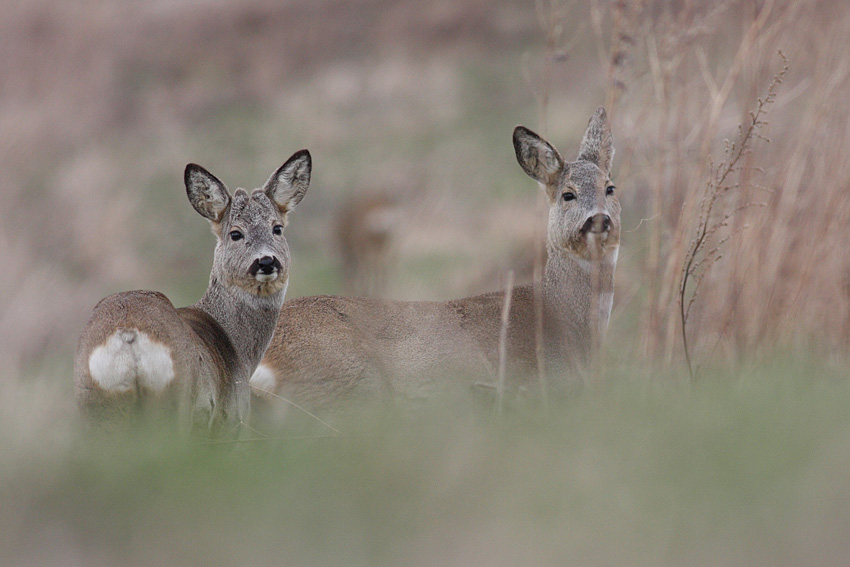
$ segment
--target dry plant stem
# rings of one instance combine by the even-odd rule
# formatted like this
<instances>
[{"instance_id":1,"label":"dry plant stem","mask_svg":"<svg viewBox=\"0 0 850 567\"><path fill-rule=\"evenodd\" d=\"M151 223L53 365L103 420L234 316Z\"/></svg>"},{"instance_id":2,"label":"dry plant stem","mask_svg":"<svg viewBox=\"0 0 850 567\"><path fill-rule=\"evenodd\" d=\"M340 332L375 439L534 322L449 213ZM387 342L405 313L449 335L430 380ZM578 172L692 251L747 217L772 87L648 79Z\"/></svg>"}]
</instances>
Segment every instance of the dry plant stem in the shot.
<instances>
[{"instance_id":1,"label":"dry plant stem","mask_svg":"<svg viewBox=\"0 0 850 567\"><path fill-rule=\"evenodd\" d=\"M720 319L723 325L714 348L719 345L720 339L728 330L730 323L733 334L733 356L739 363L743 353L747 351L745 323L740 304L747 259L752 257L752 265L759 266L760 257L757 250L748 249L743 246L737 246L730 251L732 255L728 286L730 290L724 303L726 312ZM751 152L745 156L740 179L741 190L737 193L736 208L744 209L753 199L752 190L756 182L752 178L753 173L759 169L754 165L756 156ZM745 221L745 215L736 214L732 220L732 232L737 234L742 232L746 226ZM754 80L750 85L750 90L747 100L756 100L758 96L758 86ZM742 116L739 122L744 124L747 118L746 109L742 109Z\"/></svg>"},{"instance_id":2,"label":"dry plant stem","mask_svg":"<svg viewBox=\"0 0 850 567\"><path fill-rule=\"evenodd\" d=\"M543 345L544 328L543 323L543 309L542 286L537 284L534 288L535 328L535 356L544 414L548 413L548 377L545 362L545 355ZM534 281L542 281L544 269L543 250L545 235L545 228L542 223L538 221L535 256L534 275ZM545 205L545 197L542 191L538 191L538 209L543 209Z\"/></svg>"},{"instance_id":3,"label":"dry plant stem","mask_svg":"<svg viewBox=\"0 0 850 567\"><path fill-rule=\"evenodd\" d=\"M707 132L714 132L721 112L726 103L737 80L772 10L774 0L767 0L759 11L757 17L750 26L741 44L721 87L715 90L706 127ZM702 155L708 155L712 139L707 135L703 140Z\"/></svg>"},{"instance_id":4,"label":"dry plant stem","mask_svg":"<svg viewBox=\"0 0 850 567\"><path fill-rule=\"evenodd\" d=\"M705 274L722 256L721 249L731 236L724 237L710 249L709 244L719 231L728 227L735 215L745 209L758 204L754 203L739 204L736 208L719 219L715 219L715 207L720 197L732 189L740 189L740 184L730 185L728 181L730 175L739 170L738 164L748 152L751 142L755 139L765 139L757 132L765 124L762 119L766 112L768 106L774 102L776 96L775 92L789 68L784 54L779 53L784 65L773 79L768 88L766 97L757 101L756 110L751 113L746 129L741 128L737 142L727 146L723 162L716 168L708 166L712 174L706 187L705 195L700 202L701 210L698 221L696 235L689 246L681 272L678 296L681 333L685 358L691 380L695 378L687 330L687 322ZM689 288L693 287L690 299L685 301Z\"/></svg>"},{"instance_id":5,"label":"dry plant stem","mask_svg":"<svg viewBox=\"0 0 850 567\"><path fill-rule=\"evenodd\" d=\"M506 377L507 347L507 335L509 323L510 310L514 284L514 273L511 269L507 275L505 289L505 296L501 319L501 324L499 340L499 361L498 372L497 395L497 413L501 415L504 407L504 398Z\"/></svg>"},{"instance_id":6,"label":"dry plant stem","mask_svg":"<svg viewBox=\"0 0 850 567\"><path fill-rule=\"evenodd\" d=\"M656 169L652 186L651 217L661 219L664 184L666 163L667 145L665 141L669 125L669 113L663 111L659 119L657 138L663 153L656 161ZM662 222L651 223L649 248L646 264L647 279L649 283L649 297L654 298L659 296L660 292L657 275L660 267ZM649 61L653 79L656 102L659 108L668 108L667 92L669 79L669 75L662 73L662 68L656 47L658 40L653 35L648 43ZM652 356L657 352L660 341L661 314L659 309L649 309L647 313L645 355Z\"/></svg>"},{"instance_id":7,"label":"dry plant stem","mask_svg":"<svg viewBox=\"0 0 850 567\"><path fill-rule=\"evenodd\" d=\"M602 370L601 365L601 345L604 333L596 331L600 331L600 313L598 309L592 309L590 315L589 327L594 330L591 333L591 357L588 374L584 376L585 387L589 389L592 387L601 383ZM602 283L601 280L602 274L600 257L596 253L594 249L591 255L593 267L591 270L591 291L592 297L600 297ZM570 345L564 345L566 349Z\"/></svg>"},{"instance_id":8,"label":"dry plant stem","mask_svg":"<svg viewBox=\"0 0 850 567\"><path fill-rule=\"evenodd\" d=\"M538 114L540 130L544 136L549 133L546 130L549 101L549 89L552 73L552 64L554 60L557 44L561 30L558 14L558 0L548 0L548 7L544 7L544 0L536 0L535 7L539 23L545 34L546 44L544 55L544 66L541 80L542 84L538 104Z\"/></svg>"},{"instance_id":9,"label":"dry plant stem","mask_svg":"<svg viewBox=\"0 0 850 567\"><path fill-rule=\"evenodd\" d=\"M547 134L549 95L552 73L552 68L562 30L560 4L559 0L536 0L535 7L540 26L544 32L546 42L543 71L540 88L538 92L538 121L540 133ZM544 413L548 413L548 385L543 344L543 303L541 286L535 286L534 296L535 316L535 355ZM541 281L544 269L544 241L546 233L546 226L538 220L534 267L534 281ZM549 210L542 190L538 194L538 210Z\"/></svg>"},{"instance_id":10,"label":"dry plant stem","mask_svg":"<svg viewBox=\"0 0 850 567\"><path fill-rule=\"evenodd\" d=\"M631 57L631 51L635 43L636 27L643 9L642 0L616 0L611 8L612 16L611 48L607 62L608 86L605 105L612 120L615 115L620 97L626 92L626 80L625 73ZM597 36L601 30L596 28Z\"/></svg>"}]
</instances>

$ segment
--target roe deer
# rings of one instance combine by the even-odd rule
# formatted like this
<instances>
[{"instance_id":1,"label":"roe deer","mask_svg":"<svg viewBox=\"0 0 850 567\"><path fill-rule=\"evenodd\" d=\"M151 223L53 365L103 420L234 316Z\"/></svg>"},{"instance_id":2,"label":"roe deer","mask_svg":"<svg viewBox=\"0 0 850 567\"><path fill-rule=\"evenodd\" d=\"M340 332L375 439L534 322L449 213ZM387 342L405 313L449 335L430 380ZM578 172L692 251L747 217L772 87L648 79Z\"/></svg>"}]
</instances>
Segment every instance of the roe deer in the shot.
<instances>
[{"instance_id":1,"label":"roe deer","mask_svg":"<svg viewBox=\"0 0 850 567\"><path fill-rule=\"evenodd\" d=\"M273 174L262 188L249 193L237 188L232 197L222 182L197 164L186 165L184 180L189 201L197 212L209 220L217 240L208 290L194 306L176 309L161 292L134 291L115 294L100 300L79 339L75 361L75 390L82 414L94 423L127 423L136 408L146 408L153 413L174 411L182 428L237 429L247 417L250 406L248 380L263 355L272 336L288 283L290 255L283 233L289 211L301 201L309 185L312 163L308 150L300 150Z\"/></svg>"},{"instance_id":2,"label":"roe deer","mask_svg":"<svg viewBox=\"0 0 850 567\"><path fill-rule=\"evenodd\" d=\"M345 396L372 397L383 394L416 398L453 387L467 389L480 379L495 382L505 290L446 302L403 302L324 296L299 298L285 303L270 347L251 380L252 391L259 396L275 395L317 407L331 406ZM513 288L506 337L507 373L514 389L537 378L537 301L542 302L543 358L550 390L563 392L575 386L608 323L613 297L613 279L619 244L620 206L609 176L614 149L605 111L601 107L591 118L575 162L566 163L552 145L520 125L512 135L517 158L524 171L542 185L549 202L547 260L542 281Z\"/></svg>"},{"instance_id":3,"label":"roe deer","mask_svg":"<svg viewBox=\"0 0 850 567\"><path fill-rule=\"evenodd\" d=\"M372 194L354 198L348 201L338 215L336 222L336 235L343 265L344 293L369 297L381 297L386 291L387 283L392 257L392 250L399 222L399 208L395 200L384 194Z\"/></svg>"}]
</instances>

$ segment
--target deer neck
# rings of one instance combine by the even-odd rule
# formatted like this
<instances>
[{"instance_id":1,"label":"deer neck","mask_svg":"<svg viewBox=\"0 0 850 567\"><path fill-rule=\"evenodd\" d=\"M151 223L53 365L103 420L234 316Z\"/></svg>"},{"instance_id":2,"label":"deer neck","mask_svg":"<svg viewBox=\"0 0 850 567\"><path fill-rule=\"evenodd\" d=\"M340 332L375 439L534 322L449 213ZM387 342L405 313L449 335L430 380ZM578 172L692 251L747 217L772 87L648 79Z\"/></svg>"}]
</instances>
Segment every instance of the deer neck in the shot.
<instances>
[{"instance_id":1,"label":"deer neck","mask_svg":"<svg viewBox=\"0 0 850 567\"><path fill-rule=\"evenodd\" d=\"M593 338L592 344L596 344L607 328L613 300L614 274L618 252L618 247L599 260L586 260L550 245L542 286L542 298L547 315L568 332Z\"/></svg>"},{"instance_id":2,"label":"deer neck","mask_svg":"<svg viewBox=\"0 0 850 567\"><path fill-rule=\"evenodd\" d=\"M206 312L218 322L227 334L235 350L244 364L250 367L249 373L258 365L271 340L284 299L286 287L273 294L262 296L252 294L237 286L225 286L216 277L212 276L207 290L203 297L194 306Z\"/></svg>"}]
</instances>

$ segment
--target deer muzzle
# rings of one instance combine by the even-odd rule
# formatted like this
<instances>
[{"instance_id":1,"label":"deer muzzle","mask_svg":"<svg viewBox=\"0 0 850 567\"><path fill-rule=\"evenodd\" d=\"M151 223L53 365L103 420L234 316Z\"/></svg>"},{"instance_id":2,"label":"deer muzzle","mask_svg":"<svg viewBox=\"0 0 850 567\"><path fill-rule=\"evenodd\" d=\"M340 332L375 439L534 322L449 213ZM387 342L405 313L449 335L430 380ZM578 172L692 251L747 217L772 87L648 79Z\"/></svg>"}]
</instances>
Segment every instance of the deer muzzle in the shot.
<instances>
[{"instance_id":1,"label":"deer muzzle","mask_svg":"<svg viewBox=\"0 0 850 567\"><path fill-rule=\"evenodd\" d=\"M270 256L264 256L254 260L249 269L249 274L259 281L264 282L275 280L282 269L280 261L276 257Z\"/></svg>"},{"instance_id":2,"label":"deer muzzle","mask_svg":"<svg viewBox=\"0 0 850 567\"><path fill-rule=\"evenodd\" d=\"M602 213L598 213L588 218L582 227L581 232L584 234L602 234L610 231L612 227L612 222L609 215Z\"/></svg>"}]
</instances>

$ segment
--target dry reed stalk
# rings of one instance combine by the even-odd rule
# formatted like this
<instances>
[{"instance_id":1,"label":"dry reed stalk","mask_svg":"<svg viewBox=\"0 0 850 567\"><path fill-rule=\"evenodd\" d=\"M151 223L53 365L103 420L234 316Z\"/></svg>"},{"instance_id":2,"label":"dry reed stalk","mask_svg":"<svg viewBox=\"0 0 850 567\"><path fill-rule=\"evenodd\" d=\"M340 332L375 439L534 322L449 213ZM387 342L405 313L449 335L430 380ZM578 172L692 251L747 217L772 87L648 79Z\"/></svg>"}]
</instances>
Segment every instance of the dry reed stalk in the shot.
<instances>
[{"instance_id":1,"label":"dry reed stalk","mask_svg":"<svg viewBox=\"0 0 850 567\"><path fill-rule=\"evenodd\" d=\"M538 113L538 124L540 133L545 137L547 135L548 111L550 100L550 90L554 64L565 61L568 57L570 45L563 43L564 21L571 5L560 0L535 0L535 11L540 27L544 34L545 44L544 49L543 66L539 79L540 85L537 91Z\"/></svg>"},{"instance_id":2,"label":"dry reed stalk","mask_svg":"<svg viewBox=\"0 0 850 567\"><path fill-rule=\"evenodd\" d=\"M534 288L535 328L535 356L539 383L544 414L548 412L548 376L545 362L544 337L542 285L543 275L545 269L543 257L544 245L546 234L545 225L538 219L534 269L534 281L539 283ZM538 191L538 211L546 208L545 198L542 191ZM538 213L537 218L542 220L542 215Z\"/></svg>"},{"instance_id":3,"label":"dry reed stalk","mask_svg":"<svg viewBox=\"0 0 850 567\"><path fill-rule=\"evenodd\" d=\"M535 94L538 104L538 131L545 137L548 131L548 113L552 75L554 63L565 61L568 57L570 45L562 43L565 16L571 5L557 0L535 0L535 12L545 40L543 67L539 78L535 80L531 78L527 68L525 71L526 79ZM544 413L548 412L548 379L543 342L543 313L542 286L536 285L534 289L535 324L535 354L538 379ZM536 283L542 281L544 269L546 226L543 221L543 211L549 210L543 192L539 190L537 198L538 221L535 229L536 239L533 278Z\"/></svg>"},{"instance_id":4,"label":"dry reed stalk","mask_svg":"<svg viewBox=\"0 0 850 567\"><path fill-rule=\"evenodd\" d=\"M497 390L497 414L503 414L506 377L507 349L507 336L509 324L510 313L514 283L514 273L511 269L507 274L505 288L505 298L501 318L501 322L499 340L499 360Z\"/></svg>"},{"instance_id":5,"label":"dry reed stalk","mask_svg":"<svg viewBox=\"0 0 850 567\"><path fill-rule=\"evenodd\" d=\"M589 316L589 327L591 335L591 341L590 348L591 356L587 373L582 373L585 388L590 389L602 383L602 363L601 348L604 337L600 330L600 318L601 312L597 309L591 309ZM597 298L601 297L602 277L602 272L600 258L597 254L598 250L591 248L591 260L593 268L591 270L591 297Z\"/></svg>"},{"instance_id":6,"label":"dry reed stalk","mask_svg":"<svg viewBox=\"0 0 850 567\"><path fill-rule=\"evenodd\" d=\"M644 0L616 0L611 8L612 16L611 46L607 60L607 68L608 82L605 106L609 117L613 120L621 97L626 91L630 77L628 75L637 39L638 28L644 7ZM597 17L595 26L597 37L602 36Z\"/></svg>"},{"instance_id":7,"label":"dry reed stalk","mask_svg":"<svg viewBox=\"0 0 850 567\"><path fill-rule=\"evenodd\" d=\"M649 296L652 300L660 295L659 288L660 282L656 275L661 264L662 212L665 172L666 165L669 160L662 158L656 160L651 192L651 205L650 218L660 219L650 225L649 248L644 270L649 276ZM652 74L656 103L661 109L669 107L667 93L671 72L664 73L658 55L657 40L652 34L647 44L648 60ZM660 333L661 317L661 310L651 308L645 311L644 328L646 329L644 351L648 355L657 353ZM663 111L658 122L657 139L663 152L667 152L667 145L663 144L669 127L669 114Z\"/></svg>"}]
</instances>

